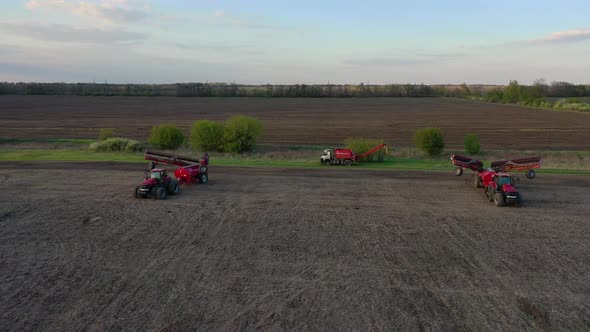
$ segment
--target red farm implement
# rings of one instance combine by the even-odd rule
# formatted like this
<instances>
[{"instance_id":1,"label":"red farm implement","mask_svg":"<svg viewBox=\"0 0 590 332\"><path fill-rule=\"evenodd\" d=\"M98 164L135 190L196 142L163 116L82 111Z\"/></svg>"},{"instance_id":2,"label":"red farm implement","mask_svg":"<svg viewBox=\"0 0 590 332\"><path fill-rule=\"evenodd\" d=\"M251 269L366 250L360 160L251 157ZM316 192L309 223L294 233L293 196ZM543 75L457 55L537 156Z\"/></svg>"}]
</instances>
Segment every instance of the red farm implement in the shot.
<instances>
[{"instance_id":1,"label":"red farm implement","mask_svg":"<svg viewBox=\"0 0 590 332\"><path fill-rule=\"evenodd\" d=\"M497 172L518 171L527 171L525 175L527 178L532 179L536 176L536 172L533 170L541 167L541 157L529 157L531 158L511 159L512 160L495 161L491 163L491 169ZM484 170L483 163L480 161L467 157L453 154L451 157L452 164L456 167L456 175L459 176L463 174L463 169L469 169L473 171L480 172Z\"/></svg>"},{"instance_id":2,"label":"red farm implement","mask_svg":"<svg viewBox=\"0 0 590 332\"><path fill-rule=\"evenodd\" d=\"M208 182L208 173L209 155L205 152L201 160L190 157L180 156L162 152L146 150L144 154L144 159L151 161L150 165L150 169L154 169L158 163L165 164L169 164L179 166L179 168L175 170L174 174L180 184L188 184L197 182L203 184Z\"/></svg>"}]
</instances>

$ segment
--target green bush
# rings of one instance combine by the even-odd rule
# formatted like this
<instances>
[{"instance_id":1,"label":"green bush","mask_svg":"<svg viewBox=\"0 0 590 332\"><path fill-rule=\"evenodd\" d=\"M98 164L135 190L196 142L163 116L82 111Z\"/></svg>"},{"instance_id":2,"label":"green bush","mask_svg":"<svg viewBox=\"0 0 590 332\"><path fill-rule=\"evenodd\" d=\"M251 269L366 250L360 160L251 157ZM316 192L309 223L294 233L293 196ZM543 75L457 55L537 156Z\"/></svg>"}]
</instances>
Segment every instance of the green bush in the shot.
<instances>
[{"instance_id":1,"label":"green bush","mask_svg":"<svg viewBox=\"0 0 590 332\"><path fill-rule=\"evenodd\" d=\"M226 122L224 132L224 145L226 150L233 153L239 153L252 151L257 141L263 133L263 128L262 124L258 119L251 117L238 115L231 118Z\"/></svg>"},{"instance_id":2,"label":"green bush","mask_svg":"<svg viewBox=\"0 0 590 332\"><path fill-rule=\"evenodd\" d=\"M143 146L139 141L123 138L108 138L102 141L92 143L89 147L90 150L97 152L123 152L121 151L130 152L137 152L143 150Z\"/></svg>"},{"instance_id":3,"label":"green bush","mask_svg":"<svg viewBox=\"0 0 590 332\"><path fill-rule=\"evenodd\" d=\"M364 153L379 145L384 143L384 141L375 139L357 138L347 138L344 143L345 143L346 147L350 148L355 154L359 155ZM377 161L381 162L384 160L386 153L385 149L381 149L376 152L362 159L362 161Z\"/></svg>"},{"instance_id":4,"label":"green bush","mask_svg":"<svg viewBox=\"0 0 590 332\"><path fill-rule=\"evenodd\" d=\"M142 151L144 150L144 146L138 141L134 140L128 140L128 142L125 148L125 152L137 152Z\"/></svg>"},{"instance_id":5,"label":"green bush","mask_svg":"<svg viewBox=\"0 0 590 332\"><path fill-rule=\"evenodd\" d=\"M553 108L557 110L582 111L580 112L590 112L590 104L585 103L581 102L572 102L571 103L569 99L561 99L554 103ZM572 100L575 101L582 101L580 100Z\"/></svg>"},{"instance_id":6,"label":"green bush","mask_svg":"<svg viewBox=\"0 0 590 332\"><path fill-rule=\"evenodd\" d=\"M443 137L442 130L438 128L425 128L416 131L414 139L416 146L428 155L430 156L437 155L441 153L444 147L444 141Z\"/></svg>"},{"instance_id":7,"label":"green bush","mask_svg":"<svg viewBox=\"0 0 590 332\"><path fill-rule=\"evenodd\" d=\"M151 130L151 134L149 138L149 143L154 146L158 148L171 150L179 148L183 144L184 140L184 136L181 130L175 126L170 124L163 124L165 125L154 126Z\"/></svg>"},{"instance_id":8,"label":"green bush","mask_svg":"<svg viewBox=\"0 0 590 332\"><path fill-rule=\"evenodd\" d=\"M200 149L206 151L223 151L224 125L208 120L201 120L195 122L192 127L190 135L190 140L191 146L195 149Z\"/></svg>"},{"instance_id":9,"label":"green bush","mask_svg":"<svg viewBox=\"0 0 590 332\"><path fill-rule=\"evenodd\" d=\"M469 154L475 154L479 153L480 149L480 144L479 137L475 134L471 133L467 133L464 138L464 142L465 152Z\"/></svg>"},{"instance_id":10,"label":"green bush","mask_svg":"<svg viewBox=\"0 0 590 332\"><path fill-rule=\"evenodd\" d=\"M99 140L102 141L103 141L114 136L114 130L110 128L101 128L99 134Z\"/></svg>"}]
</instances>

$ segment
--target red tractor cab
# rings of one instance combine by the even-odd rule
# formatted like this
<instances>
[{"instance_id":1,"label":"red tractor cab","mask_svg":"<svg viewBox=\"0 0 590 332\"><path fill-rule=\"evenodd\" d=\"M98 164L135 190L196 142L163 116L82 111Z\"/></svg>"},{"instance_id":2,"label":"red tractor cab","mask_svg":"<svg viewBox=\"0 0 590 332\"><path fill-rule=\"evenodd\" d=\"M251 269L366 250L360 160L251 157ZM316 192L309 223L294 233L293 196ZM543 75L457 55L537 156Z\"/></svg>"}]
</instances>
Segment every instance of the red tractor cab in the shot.
<instances>
[{"instance_id":1,"label":"red tractor cab","mask_svg":"<svg viewBox=\"0 0 590 332\"><path fill-rule=\"evenodd\" d=\"M154 168L150 170L148 175L141 185L136 187L134 193L135 197L140 198L144 198L165 199L169 195L174 195L179 193L180 189L178 181L168 176L166 169Z\"/></svg>"},{"instance_id":2,"label":"red tractor cab","mask_svg":"<svg viewBox=\"0 0 590 332\"><path fill-rule=\"evenodd\" d=\"M519 192L514 185L514 179L509 173L498 173L492 169L488 169L474 175L476 176L475 185L477 187L484 187L484 196L497 206L512 205L519 205L521 201L521 197Z\"/></svg>"}]
</instances>

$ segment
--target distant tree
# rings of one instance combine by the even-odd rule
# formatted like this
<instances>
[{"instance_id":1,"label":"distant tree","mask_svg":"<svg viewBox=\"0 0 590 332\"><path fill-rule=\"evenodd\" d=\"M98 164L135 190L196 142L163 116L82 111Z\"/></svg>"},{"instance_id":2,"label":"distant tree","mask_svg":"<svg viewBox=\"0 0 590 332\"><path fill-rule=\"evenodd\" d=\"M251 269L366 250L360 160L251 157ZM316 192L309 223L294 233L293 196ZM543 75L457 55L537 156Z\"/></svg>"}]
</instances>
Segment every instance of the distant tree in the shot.
<instances>
[{"instance_id":1,"label":"distant tree","mask_svg":"<svg viewBox=\"0 0 590 332\"><path fill-rule=\"evenodd\" d=\"M151 134L149 139L149 143L158 148L165 149L176 149L180 147L184 142L184 136L181 130L174 125L170 124L161 125L152 127Z\"/></svg>"},{"instance_id":2,"label":"distant tree","mask_svg":"<svg viewBox=\"0 0 590 332\"><path fill-rule=\"evenodd\" d=\"M428 155L431 156L440 154L444 148L444 140L442 130L439 128L425 128L416 131L414 139L416 146Z\"/></svg>"},{"instance_id":3,"label":"distant tree","mask_svg":"<svg viewBox=\"0 0 590 332\"><path fill-rule=\"evenodd\" d=\"M194 123L191 130L190 137L191 146L195 149L200 149L206 151L223 151L224 126L221 124L213 121L205 120L201 120Z\"/></svg>"},{"instance_id":4,"label":"distant tree","mask_svg":"<svg viewBox=\"0 0 590 332\"><path fill-rule=\"evenodd\" d=\"M506 103L516 103L520 101L522 89L517 80L511 80L508 86L505 87L503 93L502 101Z\"/></svg>"},{"instance_id":5,"label":"distant tree","mask_svg":"<svg viewBox=\"0 0 590 332\"><path fill-rule=\"evenodd\" d=\"M536 80L535 80L532 87L531 96L534 98L544 98L547 96L549 87L547 84L545 79L541 78Z\"/></svg>"},{"instance_id":6,"label":"distant tree","mask_svg":"<svg viewBox=\"0 0 590 332\"><path fill-rule=\"evenodd\" d=\"M475 154L479 153L480 149L480 143L479 138L476 134L472 133L467 133L464 138L464 142L465 152L469 154Z\"/></svg>"},{"instance_id":7,"label":"distant tree","mask_svg":"<svg viewBox=\"0 0 590 332\"><path fill-rule=\"evenodd\" d=\"M225 123L224 136L225 149L230 152L237 153L252 151L257 141L261 136L263 132L263 125L257 118L239 115L231 118Z\"/></svg>"},{"instance_id":8,"label":"distant tree","mask_svg":"<svg viewBox=\"0 0 590 332\"><path fill-rule=\"evenodd\" d=\"M99 134L99 140L102 141L103 141L114 136L114 130L111 128L101 128Z\"/></svg>"}]
</instances>

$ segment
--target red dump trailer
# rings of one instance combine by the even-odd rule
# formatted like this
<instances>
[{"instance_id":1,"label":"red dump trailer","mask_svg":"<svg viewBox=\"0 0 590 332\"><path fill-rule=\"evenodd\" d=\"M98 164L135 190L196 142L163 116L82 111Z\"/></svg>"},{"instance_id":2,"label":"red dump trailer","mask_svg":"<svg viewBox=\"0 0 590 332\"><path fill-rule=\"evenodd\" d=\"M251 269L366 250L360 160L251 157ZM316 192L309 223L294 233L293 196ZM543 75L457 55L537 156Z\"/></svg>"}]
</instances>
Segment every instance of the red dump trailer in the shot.
<instances>
[{"instance_id":1,"label":"red dump trailer","mask_svg":"<svg viewBox=\"0 0 590 332\"><path fill-rule=\"evenodd\" d=\"M325 149L320 159L321 165L343 165L350 166L356 161L358 161L370 155L387 146L386 144L382 144L360 155L356 155L352 150L347 148L343 148Z\"/></svg>"}]
</instances>

